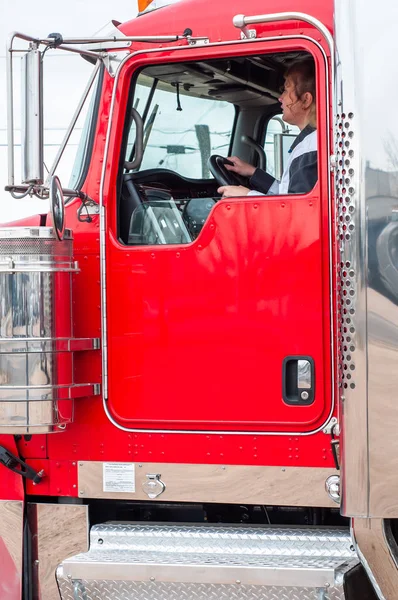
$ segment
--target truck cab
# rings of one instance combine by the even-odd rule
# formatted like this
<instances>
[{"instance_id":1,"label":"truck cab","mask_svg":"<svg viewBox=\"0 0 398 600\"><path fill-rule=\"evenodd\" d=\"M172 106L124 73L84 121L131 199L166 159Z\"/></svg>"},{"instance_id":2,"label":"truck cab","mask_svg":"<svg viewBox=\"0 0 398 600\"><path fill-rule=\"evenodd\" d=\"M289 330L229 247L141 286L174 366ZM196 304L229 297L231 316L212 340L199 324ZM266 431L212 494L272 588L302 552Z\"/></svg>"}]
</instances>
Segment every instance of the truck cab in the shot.
<instances>
[{"instance_id":1,"label":"truck cab","mask_svg":"<svg viewBox=\"0 0 398 600\"><path fill-rule=\"evenodd\" d=\"M353 65L362 33L347 45L347 24L356 30L355 20L340 3L252 2L247 16L238 1L220 2L212 15L206 0L183 0L173 3L153 3L128 23L113 22L108 31L87 39L64 39L60 33L39 40L16 32L8 45L10 138L9 192L49 198L50 212L0 229L0 285L3 291L0 318L0 458L4 556L12 556L14 566L3 577L14 599L119 598L123 599L193 597L368 599L393 597L395 582L395 514L393 454L395 413L389 400L392 380L380 382L380 348L391 373L395 364L395 190L390 170L381 170L390 183L390 195L381 202L380 181L365 170L367 138L368 100L358 107L358 91L366 87ZM315 70L317 176L313 188L276 194L254 189L250 179L235 176L228 168L227 157L236 156L281 180L301 130L284 122L279 99L289 67L303 60L312 60ZM76 51L92 64L92 74L63 143L45 181L42 162L42 66L44 51ZM28 43L23 62L23 160L21 181L16 182L14 160L13 44L17 38ZM73 130L81 132L69 181L62 180L61 167ZM224 185L240 185L253 191L230 198L219 191ZM391 426L379 434L387 415ZM379 336L368 338L375 325ZM374 442L383 439L383 453Z\"/></svg>"}]
</instances>

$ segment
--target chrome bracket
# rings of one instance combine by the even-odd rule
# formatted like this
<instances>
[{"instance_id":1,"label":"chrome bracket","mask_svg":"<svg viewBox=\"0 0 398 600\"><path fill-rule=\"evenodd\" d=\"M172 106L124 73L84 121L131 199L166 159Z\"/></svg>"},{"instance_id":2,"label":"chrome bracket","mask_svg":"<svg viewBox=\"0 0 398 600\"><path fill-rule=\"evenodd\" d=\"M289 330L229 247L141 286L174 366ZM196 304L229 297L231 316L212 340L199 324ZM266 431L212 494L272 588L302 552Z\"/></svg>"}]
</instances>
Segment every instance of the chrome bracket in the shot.
<instances>
[{"instance_id":1,"label":"chrome bracket","mask_svg":"<svg viewBox=\"0 0 398 600\"><path fill-rule=\"evenodd\" d=\"M92 215L99 215L100 211L99 205L91 199L87 200L82 200L82 203L77 210L77 217L80 222L92 222Z\"/></svg>"},{"instance_id":2,"label":"chrome bracket","mask_svg":"<svg viewBox=\"0 0 398 600\"><path fill-rule=\"evenodd\" d=\"M98 215L100 211L99 208L99 204L98 204L94 202L86 202L85 205L85 210L87 214L94 215Z\"/></svg>"},{"instance_id":3,"label":"chrome bracket","mask_svg":"<svg viewBox=\"0 0 398 600\"><path fill-rule=\"evenodd\" d=\"M151 474L147 473L146 476L147 480L143 482L142 487L143 491L147 494L150 499L154 499L161 495L165 491L166 487L165 483L160 480L161 474Z\"/></svg>"},{"instance_id":4,"label":"chrome bracket","mask_svg":"<svg viewBox=\"0 0 398 600\"><path fill-rule=\"evenodd\" d=\"M257 37L257 31L254 29L249 29L246 27L244 27L241 31L240 35L241 39L256 39Z\"/></svg>"},{"instance_id":5,"label":"chrome bracket","mask_svg":"<svg viewBox=\"0 0 398 600\"><path fill-rule=\"evenodd\" d=\"M210 43L209 38L205 37L197 37L187 36L187 40L189 45L192 46L202 46L207 45Z\"/></svg>"},{"instance_id":6,"label":"chrome bracket","mask_svg":"<svg viewBox=\"0 0 398 600\"><path fill-rule=\"evenodd\" d=\"M338 421L336 417L332 417L325 427L323 429L323 433L328 434L330 435L338 424Z\"/></svg>"},{"instance_id":7,"label":"chrome bracket","mask_svg":"<svg viewBox=\"0 0 398 600\"><path fill-rule=\"evenodd\" d=\"M106 53L105 56L102 54L103 61L106 69L111 77L114 78L117 72L119 66L122 62L130 53L129 51L120 51L122 52L110 53Z\"/></svg>"}]
</instances>

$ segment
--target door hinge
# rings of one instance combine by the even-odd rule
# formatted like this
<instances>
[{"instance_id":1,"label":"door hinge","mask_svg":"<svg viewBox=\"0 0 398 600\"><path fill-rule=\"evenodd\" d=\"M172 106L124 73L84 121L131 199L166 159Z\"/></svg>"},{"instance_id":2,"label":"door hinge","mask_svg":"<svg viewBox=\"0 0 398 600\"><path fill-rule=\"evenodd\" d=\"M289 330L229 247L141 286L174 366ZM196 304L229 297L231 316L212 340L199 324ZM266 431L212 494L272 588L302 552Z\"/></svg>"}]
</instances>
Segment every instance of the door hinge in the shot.
<instances>
[{"instance_id":1,"label":"door hinge","mask_svg":"<svg viewBox=\"0 0 398 600\"><path fill-rule=\"evenodd\" d=\"M340 427L337 418L333 417L322 431L326 434L331 434L331 448L335 465L336 470L340 470L340 442L339 438L340 432Z\"/></svg>"},{"instance_id":2,"label":"door hinge","mask_svg":"<svg viewBox=\"0 0 398 600\"><path fill-rule=\"evenodd\" d=\"M327 434L331 434L334 430L335 433L335 429L338 424L338 421L336 417L332 417L330 420L323 429L323 433Z\"/></svg>"}]
</instances>

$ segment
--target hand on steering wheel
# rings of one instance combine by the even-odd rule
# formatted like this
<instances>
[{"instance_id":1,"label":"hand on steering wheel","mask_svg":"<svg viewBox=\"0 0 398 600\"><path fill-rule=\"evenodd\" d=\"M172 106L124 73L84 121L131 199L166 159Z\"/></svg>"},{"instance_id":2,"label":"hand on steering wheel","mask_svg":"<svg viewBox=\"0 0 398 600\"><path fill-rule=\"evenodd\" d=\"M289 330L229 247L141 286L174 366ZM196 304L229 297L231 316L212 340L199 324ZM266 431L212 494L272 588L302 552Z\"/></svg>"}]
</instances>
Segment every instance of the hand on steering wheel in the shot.
<instances>
[{"instance_id":1,"label":"hand on steering wheel","mask_svg":"<svg viewBox=\"0 0 398 600\"><path fill-rule=\"evenodd\" d=\"M228 170L225 165L235 166L234 164L226 158L219 155L211 155L208 161L208 165L209 169L219 185L222 186L226 186L230 185L237 186L247 186L247 179L233 172Z\"/></svg>"}]
</instances>

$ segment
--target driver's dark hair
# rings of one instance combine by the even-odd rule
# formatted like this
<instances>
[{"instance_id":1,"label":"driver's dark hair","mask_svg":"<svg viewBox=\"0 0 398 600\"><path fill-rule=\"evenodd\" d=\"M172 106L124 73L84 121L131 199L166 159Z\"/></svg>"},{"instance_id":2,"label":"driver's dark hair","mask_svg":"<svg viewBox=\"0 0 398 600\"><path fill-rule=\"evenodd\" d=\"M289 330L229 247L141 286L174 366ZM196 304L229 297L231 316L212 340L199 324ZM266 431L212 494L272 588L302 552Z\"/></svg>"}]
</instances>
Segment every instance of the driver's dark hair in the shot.
<instances>
[{"instance_id":1,"label":"driver's dark hair","mask_svg":"<svg viewBox=\"0 0 398 600\"><path fill-rule=\"evenodd\" d=\"M285 73L285 78L290 77L294 84L295 88L295 92L299 100L306 92L310 92L315 102L316 96L315 73L315 61L309 57L298 60L291 64Z\"/></svg>"}]
</instances>

